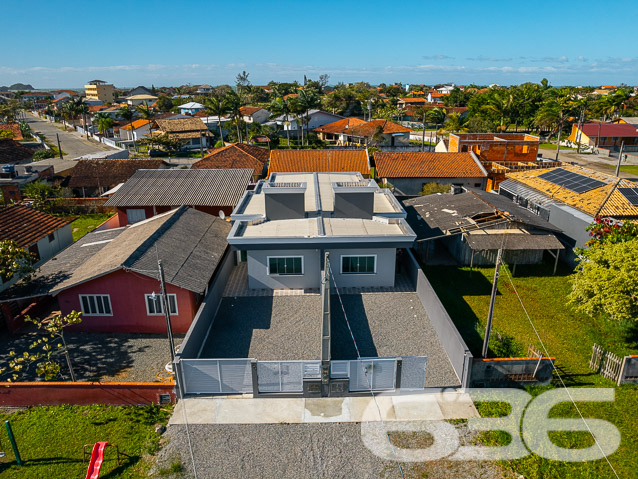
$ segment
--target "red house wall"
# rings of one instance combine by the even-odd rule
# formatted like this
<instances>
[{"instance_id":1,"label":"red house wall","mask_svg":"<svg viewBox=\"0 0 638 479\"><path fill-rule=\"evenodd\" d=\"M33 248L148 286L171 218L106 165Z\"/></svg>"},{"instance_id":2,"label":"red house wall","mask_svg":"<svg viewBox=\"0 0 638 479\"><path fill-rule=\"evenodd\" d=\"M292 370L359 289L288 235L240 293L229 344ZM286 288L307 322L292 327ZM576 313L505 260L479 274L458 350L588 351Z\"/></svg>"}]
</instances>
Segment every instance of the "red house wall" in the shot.
<instances>
[{"instance_id":1,"label":"red house wall","mask_svg":"<svg viewBox=\"0 0 638 479\"><path fill-rule=\"evenodd\" d=\"M73 310L82 311L79 295L84 294L109 294L110 298L113 316L82 316L82 323L70 329L76 331L101 332L166 333L166 323L164 315L147 315L145 299L144 295L154 293L159 294L160 285L157 280L140 274L119 270L110 274L76 286L58 294L58 304L64 316ZM186 333L197 311L199 305L195 294L190 291L168 284L167 289L168 294L176 294L178 315L171 315L172 326L175 333Z\"/></svg>"},{"instance_id":2,"label":"red house wall","mask_svg":"<svg viewBox=\"0 0 638 479\"><path fill-rule=\"evenodd\" d=\"M218 216L219 211L222 210L229 217L235 207L229 206L196 206L189 206L195 209L215 216ZM132 207L132 209L145 209L145 214L147 219L152 217L156 214L164 213L170 211L172 207L166 206L156 206L154 210L154 206L147 206L145 207ZM118 207L117 211L120 227L128 225L128 220L126 212L127 207Z\"/></svg>"}]
</instances>

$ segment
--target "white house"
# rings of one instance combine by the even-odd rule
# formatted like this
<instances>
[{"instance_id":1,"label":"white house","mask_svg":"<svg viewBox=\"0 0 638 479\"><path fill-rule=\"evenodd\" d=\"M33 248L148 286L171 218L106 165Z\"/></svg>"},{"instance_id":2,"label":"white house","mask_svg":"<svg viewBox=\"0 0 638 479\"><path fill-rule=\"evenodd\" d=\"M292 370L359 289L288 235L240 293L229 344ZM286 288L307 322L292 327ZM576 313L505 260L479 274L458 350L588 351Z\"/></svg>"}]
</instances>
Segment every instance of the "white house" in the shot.
<instances>
[{"instance_id":1,"label":"white house","mask_svg":"<svg viewBox=\"0 0 638 479\"><path fill-rule=\"evenodd\" d=\"M243 121L247 123L255 123L262 124L267 122L271 114L268 110L260 107L247 106L243 106L239 109L242 116Z\"/></svg>"},{"instance_id":2,"label":"white house","mask_svg":"<svg viewBox=\"0 0 638 479\"><path fill-rule=\"evenodd\" d=\"M308 124L303 126L305 130L309 131L327 124L334 122L343 118L342 116L320 110L314 109L308 112L309 120ZM282 126L283 130L295 131L299 129L296 119L291 115L288 116L288 124L286 124L286 120L283 115L274 119L272 123ZM305 121L305 114L304 119Z\"/></svg>"},{"instance_id":3,"label":"white house","mask_svg":"<svg viewBox=\"0 0 638 479\"><path fill-rule=\"evenodd\" d=\"M137 141L147 136L150 132L150 128L151 122L148 120L140 119L135 121L120 128L120 136L122 140L127 141Z\"/></svg>"},{"instance_id":4,"label":"white house","mask_svg":"<svg viewBox=\"0 0 638 479\"><path fill-rule=\"evenodd\" d=\"M159 98L152 95L141 94L139 95L135 95L127 97L126 96L127 104L131 106L138 106L143 104L148 105L152 105Z\"/></svg>"},{"instance_id":5,"label":"white house","mask_svg":"<svg viewBox=\"0 0 638 479\"><path fill-rule=\"evenodd\" d=\"M188 102L178 107L180 111L181 114L186 114L193 115L196 113L205 109L204 105L201 104L196 102Z\"/></svg>"}]
</instances>

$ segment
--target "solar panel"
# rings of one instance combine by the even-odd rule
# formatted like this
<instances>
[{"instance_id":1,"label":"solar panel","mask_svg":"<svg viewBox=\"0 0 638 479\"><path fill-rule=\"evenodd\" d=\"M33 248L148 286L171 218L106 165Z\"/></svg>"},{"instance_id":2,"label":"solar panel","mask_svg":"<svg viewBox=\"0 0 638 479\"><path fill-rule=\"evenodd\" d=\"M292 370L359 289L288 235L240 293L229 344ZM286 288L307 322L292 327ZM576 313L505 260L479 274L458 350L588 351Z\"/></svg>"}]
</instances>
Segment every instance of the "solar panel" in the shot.
<instances>
[{"instance_id":1,"label":"solar panel","mask_svg":"<svg viewBox=\"0 0 638 479\"><path fill-rule=\"evenodd\" d=\"M638 206L638 187L630 188L632 187L628 187L626 188L618 188L618 190L630 203L630 204Z\"/></svg>"},{"instance_id":2,"label":"solar panel","mask_svg":"<svg viewBox=\"0 0 638 479\"><path fill-rule=\"evenodd\" d=\"M583 193L602 186L606 185L606 183L562 168L556 168L556 169L538 176L538 177L554 184L568 189L577 193Z\"/></svg>"}]
</instances>

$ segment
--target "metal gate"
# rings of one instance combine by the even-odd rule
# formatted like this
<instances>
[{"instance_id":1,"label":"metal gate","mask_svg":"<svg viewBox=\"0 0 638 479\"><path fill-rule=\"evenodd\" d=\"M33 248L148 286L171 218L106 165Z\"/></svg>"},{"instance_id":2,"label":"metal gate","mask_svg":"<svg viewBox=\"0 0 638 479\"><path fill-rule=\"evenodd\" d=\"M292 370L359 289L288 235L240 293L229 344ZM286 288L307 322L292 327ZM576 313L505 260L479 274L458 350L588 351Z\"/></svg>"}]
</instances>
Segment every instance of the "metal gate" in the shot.
<instances>
[{"instance_id":1,"label":"metal gate","mask_svg":"<svg viewBox=\"0 0 638 479\"><path fill-rule=\"evenodd\" d=\"M412 391L423 390L425 387L427 357L423 356L410 356L406 357L402 357L402 363L400 387L401 391Z\"/></svg>"},{"instance_id":2,"label":"metal gate","mask_svg":"<svg viewBox=\"0 0 638 479\"><path fill-rule=\"evenodd\" d=\"M395 389L396 377L396 358L362 358L361 360L339 361L331 361L331 378L349 378L349 392L391 390Z\"/></svg>"},{"instance_id":3,"label":"metal gate","mask_svg":"<svg viewBox=\"0 0 638 479\"><path fill-rule=\"evenodd\" d=\"M182 386L185 394L234 394L249 393L253 391L251 364L251 359L183 359L179 362L182 374Z\"/></svg>"},{"instance_id":4,"label":"metal gate","mask_svg":"<svg viewBox=\"0 0 638 479\"><path fill-rule=\"evenodd\" d=\"M313 378L317 379L321 377L321 361L258 361L257 364L258 389L259 393L303 393L303 378L309 379Z\"/></svg>"}]
</instances>

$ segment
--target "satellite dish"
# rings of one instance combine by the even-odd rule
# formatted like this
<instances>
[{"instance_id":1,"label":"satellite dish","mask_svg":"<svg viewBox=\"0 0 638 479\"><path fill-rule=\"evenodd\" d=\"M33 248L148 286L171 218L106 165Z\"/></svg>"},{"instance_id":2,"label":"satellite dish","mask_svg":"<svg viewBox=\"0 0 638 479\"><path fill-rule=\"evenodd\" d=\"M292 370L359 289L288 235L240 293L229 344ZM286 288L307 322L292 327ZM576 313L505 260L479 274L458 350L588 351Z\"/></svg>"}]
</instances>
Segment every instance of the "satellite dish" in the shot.
<instances>
[{"instance_id":1,"label":"satellite dish","mask_svg":"<svg viewBox=\"0 0 638 479\"><path fill-rule=\"evenodd\" d=\"M219 212L219 216L223 221L226 217L226 216L224 212L222 211L224 210L220 210Z\"/></svg>"}]
</instances>

